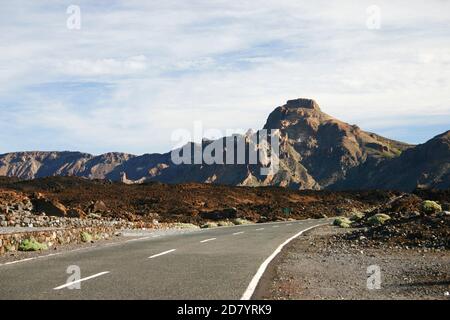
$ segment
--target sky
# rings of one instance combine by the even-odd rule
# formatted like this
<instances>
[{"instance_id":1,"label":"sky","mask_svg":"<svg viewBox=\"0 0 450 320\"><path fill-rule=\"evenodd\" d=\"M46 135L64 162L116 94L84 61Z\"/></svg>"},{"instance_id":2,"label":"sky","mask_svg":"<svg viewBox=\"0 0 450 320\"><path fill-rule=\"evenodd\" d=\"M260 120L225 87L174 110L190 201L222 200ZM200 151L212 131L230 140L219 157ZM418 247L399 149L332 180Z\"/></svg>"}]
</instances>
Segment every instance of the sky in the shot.
<instances>
[{"instance_id":1,"label":"sky","mask_svg":"<svg viewBox=\"0 0 450 320\"><path fill-rule=\"evenodd\" d=\"M0 153L35 150L73 150L97 154L114 151L138 154L170 151L175 145L170 136L178 129L193 130L195 121L201 121L204 128L223 132L262 128L269 113L288 100L303 97L316 99L323 111L339 119L388 137L410 143L422 143L450 127L450 0L407 1L345 0L332 1L274 0L198 0L138 1L134 0L62 1L0 1Z\"/></svg>"}]
</instances>

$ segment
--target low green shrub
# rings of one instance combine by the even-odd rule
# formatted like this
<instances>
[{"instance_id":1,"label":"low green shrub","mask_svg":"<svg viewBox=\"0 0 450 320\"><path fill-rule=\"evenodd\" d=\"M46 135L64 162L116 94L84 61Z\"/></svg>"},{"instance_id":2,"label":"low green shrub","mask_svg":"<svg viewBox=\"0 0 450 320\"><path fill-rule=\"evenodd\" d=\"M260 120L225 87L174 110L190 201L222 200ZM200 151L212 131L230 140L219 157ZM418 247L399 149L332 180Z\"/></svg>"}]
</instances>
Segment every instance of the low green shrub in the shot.
<instances>
[{"instance_id":1,"label":"low green shrub","mask_svg":"<svg viewBox=\"0 0 450 320\"><path fill-rule=\"evenodd\" d=\"M431 214L435 213L440 212L442 211L442 207L437 202L429 200L425 200L422 204L422 211L427 214Z\"/></svg>"},{"instance_id":2,"label":"low green shrub","mask_svg":"<svg viewBox=\"0 0 450 320\"><path fill-rule=\"evenodd\" d=\"M220 221L218 222L218 226L222 227L227 226L233 226L234 224L233 222L224 220L225 221Z\"/></svg>"},{"instance_id":3,"label":"low green shrub","mask_svg":"<svg viewBox=\"0 0 450 320\"><path fill-rule=\"evenodd\" d=\"M236 218L238 219L233 220L233 222L235 225L239 225L252 224L252 222L246 219L240 218Z\"/></svg>"},{"instance_id":4,"label":"low green shrub","mask_svg":"<svg viewBox=\"0 0 450 320\"><path fill-rule=\"evenodd\" d=\"M91 242L93 239L92 235L86 232L81 232L81 238L82 242Z\"/></svg>"},{"instance_id":5,"label":"low green shrub","mask_svg":"<svg viewBox=\"0 0 450 320\"><path fill-rule=\"evenodd\" d=\"M368 223L372 225L381 225L385 223L387 221L391 219L391 218L389 215L385 214L375 214L375 215L371 217L368 219Z\"/></svg>"},{"instance_id":6,"label":"low green shrub","mask_svg":"<svg viewBox=\"0 0 450 320\"><path fill-rule=\"evenodd\" d=\"M175 223L174 226L175 228L184 229L199 228L198 226L191 223Z\"/></svg>"},{"instance_id":7,"label":"low green shrub","mask_svg":"<svg viewBox=\"0 0 450 320\"><path fill-rule=\"evenodd\" d=\"M357 211L355 211L350 218L351 221L359 221L364 218L364 213Z\"/></svg>"},{"instance_id":8,"label":"low green shrub","mask_svg":"<svg viewBox=\"0 0 450 320\"><path fill-rule=\"evenodd\" d=\"M34 251L47 250L48 248L46 244L39 243L39 242L32 238L28 239L25 239L20 242L18 249L20 251Z\"/></svg>"},{"instance_id":9,"label":"low green shrub","mask_svg":"<svg viewBox=\"0 0 450 320\"><path fill-rule=\"evenodd\" d=\"M214 222L208 222L204 224L200 227L203 229L208 228L214 228L218 227L218 224Z\"/></svg>"},{"instance_id":10,"label":"low green shrub","mask_svg":"<svg viewBox=\"0 0 450 320\"><path fill-rule=\"evenodd\" d=\"M333 221L333 225L338 226L342 228L349 228L351 226L352 222L346 217L338 217Z\"/></svg>"}]
</instances>

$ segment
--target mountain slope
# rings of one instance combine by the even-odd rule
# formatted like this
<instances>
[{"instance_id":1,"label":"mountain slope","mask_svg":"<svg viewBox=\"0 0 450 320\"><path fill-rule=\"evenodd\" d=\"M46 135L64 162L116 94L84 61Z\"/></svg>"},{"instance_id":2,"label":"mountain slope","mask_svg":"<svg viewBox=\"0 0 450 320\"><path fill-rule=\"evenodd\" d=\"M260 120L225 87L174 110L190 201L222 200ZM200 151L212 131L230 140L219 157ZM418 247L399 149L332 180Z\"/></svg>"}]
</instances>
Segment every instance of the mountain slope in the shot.
<instances>
[{"instance_id":1,"label":"mountain slope","mask_svg":"<svg viewBox=\"0 0 450 320\"><path fill-rule=\"evenodd\" d=\"M349 170L362 164L368 160L374 162L380 161L397 156L403 151L410 147L409 145L382 137L375 134L363 131L357 126L348 124L334 118L322 112L315 101L307 99L289 100L286 105L277 108L271 113L264 128L278 128L286 135L288 142L298 154L299 160L319 184L323 187L329 186L344 178Z\"/></svg>"},{"instance_id":2,"label":"mountain slope","mask_svg":"<svg viewBox=\"0 0 450 320\"><path fill-rule=\"evenodd\" d=\"M158 181L168 183L196 182L248 186L269 186L273 185L301 189L391 188L411 190L418 186L437 187L448 187L450 171L448 132L416 147L382 137L341 121L323 112L315 101L310 99L297 99L289 101L271 112L263 129L279 129L280 135L279 171L272 175L261 175L261 163L250 165L247 161L241 164L187 164L175 165L172 161L170 152L162 154L147 154L139 156L120 153L110 153L98 156L76 152L23 152L0 155L0 175L31 179L39 177L58 175L83 177L93 179L107 179L129 183L139 183L147 181ZM248 152L256 148L253 142L258 132L249 132L244 135L235 135L214 141L204 140L201 145L190 143L185 146L191 149L191 161L196 150L201 152L222 143L223 159L227 159L228 153L236 154L238 140L244 144L248 161ZM232 149L227 148L229 142Z\"/></svg>"},{"instance_id":3,"label":"mountain slope","mask_svg":"<svg viewBox=\"0 0 450 320\"><path fill-rule=\"evenodd\" d=\"M129 160L135 156L121 153L109 153L98 156L94 156L86 153L74 152L41 152L35 151L33 152L19 152L0 155L0 176L14 176L23 179L31 179L43 177L59 175L64 176L80 176L93 179L102 179L119 164Z\"/></svg>"},{"instance_id":4,"label":"mountain slope","mask_svg":"<svg viewBox=\"0 0 450 320\"><path fill-rule=\"evenodd\" d=\"M384 189L394 189L408 191L418 188L430 188L445 189L450 188L450 130L437 136L425 143L405 151L400 156L389 161L382 162L376 165L368 163L351 173L347 179L340 182L334 188L343 189L371 189L375 188Z\"/></svg>"}]
</instances>

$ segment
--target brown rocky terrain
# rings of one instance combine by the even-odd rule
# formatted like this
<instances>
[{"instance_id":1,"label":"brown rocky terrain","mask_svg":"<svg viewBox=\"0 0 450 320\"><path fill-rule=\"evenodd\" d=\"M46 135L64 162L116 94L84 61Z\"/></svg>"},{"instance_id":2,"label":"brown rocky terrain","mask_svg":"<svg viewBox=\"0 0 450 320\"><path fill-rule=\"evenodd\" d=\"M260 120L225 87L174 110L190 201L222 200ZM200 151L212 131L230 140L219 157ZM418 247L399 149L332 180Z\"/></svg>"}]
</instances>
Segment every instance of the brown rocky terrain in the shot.
<instances>
[{"instance_id":1,"label":"brown rocky terrain","mask_svg":"<svg viewBox=\"0 0 450 320\"><path fill-rule=\"evenodd\" d=\"M431 249L444 250L450 249L450 210L450 197L448 197L448 191L443 191L434 195L434 198L439 205L437 209L430 211L425 211L424 206L425 200L414 194L405 194L390 202L370 211L360 219L358 218L350 225L358 230L344 236L344 240L356 242L367 247L377 247L384 246L389 247L416 248L420 248L426 251ZM373 217L378 215L385 215L390 218L383 223L376 223Z\"/></svg>"},{"instance_id":2,"label":"brown rocky terrain","mask_svg":"<svg viewBox=\"0 0 450 320\"><path fill-rule=\"evenodd\" d=\"M92 206L87 208L86 212L80 209L67 207L57 200L55 198L51 199L40 193L28 193L12 190L7 190L0 188L0 231L13 227L18 230L27 231L32 231L36 228L87 227L131 228L135 227L130 221L123 219L111 217L102 217L101 214L103 208L99 208L97 203Z\"/></svg>"},{"instance_id":3,"label":"brown rocky terrain","mask_svg":"<svg viewBox=\"0 0 450 320\"><path fill-rule=\"evenodd\" d=\"M318 218L325 216L343 216L352 217L357 213L362 216L355 220L352 226L368 227L368 221L373 215L386 214L391 218L383 227L400 225L402 223L418 225L414 229L433 224L442 225L448 235L448 225L440 222L442 217L436 215L441 211L445 213L450 207L449 190L416 190L414 194L378 190L353 192L342 191L338 192L323 190L295 190L278 187L241 187L207 184L165 184L157 182L130 185L118 182L71 177L53 177L22 181L14 178L2 177L0 181L0 206L5 213L9 210L30 211L38 215L44 212L48 216L63 218L75 218L81 220L88 218L121 219L125 221L145 222L150 223L154 220L162 222L182 222L199 224L213 220L244 218L255 222L272 221L291 218L295 219ZM423 200L434 200L441 204L440 211L432 214L423 214ZM439 238L446 239L445 233Z\"/></svg>"},{"instance_id":4,"label":"brown rocky terrain","mask_svg":"<svg viewBox=\"0 0 450 320\"><path fill-rule=\"evenodd\" d=\"M264 129L279 129L281 134L280 145L280 169L276 174L265 176L260 174L261 164L248 164L248 156L244 164L186 164L176 165L172 162L170 153L158 154L147 154L139 156L120 153L110 153L98 156L76 152L23 152L0 155L0 175L25 179L31 179L52 176L75 176L93 179L105 179L125 182L130 184L154 181L166 183L205 183L244 186L280 186L295 189L369 189L379 188L411 191L417 187L438 188L450 188L450 156L449 131L417 147L382 137L336 119L323 112L315 101L310 99L289 100L285 105L276 108L268 117ZM244 141L247 154L252 145L251 141L256 133L249 132L245 135L235 135L214 141L204 140L201 146L193 143L188 145L192 151L210 149L216 142L231 142ZM225 160L228 152L225 148L224 156Z\"/></svg>"},{"instance_id":5,"label":"brown rocky terrain","mask_svg":"<svg viewBox=\"0 0 450 320\"><path fill-rule=\"evenodd\" d=\"M156 182L128 185L123 183L72 177L50 177L39 179L22 181L12 178L0 178L0 193L7 199L16 198L15 202L3 200L3 211L15 209L19 210L33 208L34 213L46 212L48 216L67 218L74 217L81 221L87 218L120 219L127 221L140 221L150 223L155 219L161 222L182 222L199 224L212 220L243 218L256 222L271 221L292 218L296 219L319 218L325 215L330 216L349 214L355 210L364 211L381 204L400 194L395 192L379 191L357 192L299 191L278 187L235 187L222 185L200 184L164 184Z\"/></svg>"}]
</instances>

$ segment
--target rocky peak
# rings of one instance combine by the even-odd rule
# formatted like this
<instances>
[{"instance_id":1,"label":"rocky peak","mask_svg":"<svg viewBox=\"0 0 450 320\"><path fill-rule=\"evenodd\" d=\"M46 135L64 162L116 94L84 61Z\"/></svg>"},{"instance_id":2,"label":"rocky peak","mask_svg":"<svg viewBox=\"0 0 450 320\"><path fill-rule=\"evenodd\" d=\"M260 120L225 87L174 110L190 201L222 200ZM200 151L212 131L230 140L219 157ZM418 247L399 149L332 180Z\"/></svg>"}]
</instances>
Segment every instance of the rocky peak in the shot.
<instances>
[{"instance_id":1,"label":"rocky peak","mask_svg":"<svg viewBox=\"0 0 450 320\"><path fill-rule=\"evenodd\" d=\"M311 109L315 110L320 111L320 108L318 104L315 100L312 99L302 98L292 100L288 100L285 106L286 107L290 109L299 109L297 108Z\"/></svg>"},{"instance_id":2,"label":"rocky peak","mask_svg":"<svg viewBox=\"0 0 450 320\"><path fill-rule=\"evenodd\" d=\"M288 100L286 104L275 109L269 116L263 129L280 129L283 134L288 134L290 138L297 139L301 138L305 139L317 132L319 125L333 118L322 112L317 102L312 99L300 98L293 100Z\"/></svg>"}]
</instances>

